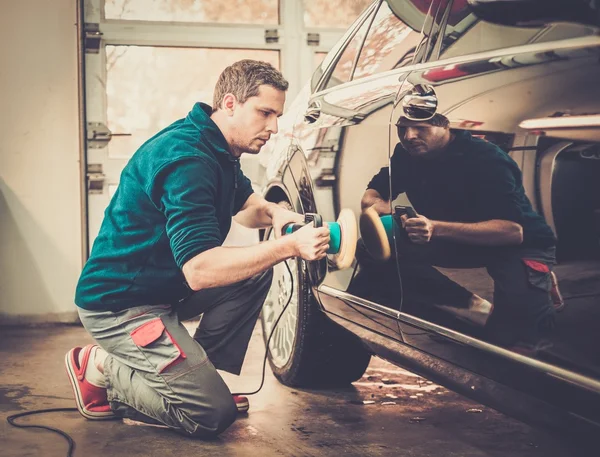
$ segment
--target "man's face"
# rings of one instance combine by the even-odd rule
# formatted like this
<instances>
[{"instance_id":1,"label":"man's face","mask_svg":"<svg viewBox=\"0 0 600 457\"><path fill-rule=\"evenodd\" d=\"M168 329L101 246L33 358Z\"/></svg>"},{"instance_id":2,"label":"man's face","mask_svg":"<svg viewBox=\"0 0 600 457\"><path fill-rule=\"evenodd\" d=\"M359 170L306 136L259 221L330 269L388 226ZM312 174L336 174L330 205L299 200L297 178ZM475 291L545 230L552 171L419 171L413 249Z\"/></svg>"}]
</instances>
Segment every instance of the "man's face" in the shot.
<instances>
[{"instance_id":1,"label":"man's face","mask_svg":"<svg viewBox=\"0 0 600 457\"><path fill-rule=\"evenodd\" d=\"M421 158L428 158L433 157L447 146L451 138L449 128L434 126L426 122L401 121L403 122L397 126L399 139L403 147L408 151L411 156Z\"/></svg>"},{"instance_id":2,"label":"man's face","mask_svg":"<svg viewBox=\"0 0 600 457\"><path fill-rule=\"evenodd\" d=\"M261 85L257 96L248 98L244 103L236 103L230 122L231 132L230 145L236 154L246 153L257 154L269 139L271 135L278 132L278 118L282 114L285 101L285 92L268 85Z\"/></svg>"}]
</instances>

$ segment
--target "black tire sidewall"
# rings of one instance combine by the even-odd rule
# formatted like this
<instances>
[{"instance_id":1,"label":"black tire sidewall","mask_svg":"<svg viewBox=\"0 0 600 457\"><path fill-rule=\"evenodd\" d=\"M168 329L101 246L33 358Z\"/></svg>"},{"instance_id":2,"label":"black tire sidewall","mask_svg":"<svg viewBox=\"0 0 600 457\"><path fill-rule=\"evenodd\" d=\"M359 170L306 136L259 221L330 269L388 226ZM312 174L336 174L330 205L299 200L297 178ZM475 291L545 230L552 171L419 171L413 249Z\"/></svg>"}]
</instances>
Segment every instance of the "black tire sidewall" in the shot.
<instances>
[{"instance_id":1,"label":"black tire sidewall","mask_svg":"<svg viewBox=\"0 0 600 457\"><path fill-rule=\"evenodd\" d=\"M268 358L273 374L282 384L293 387L317 387L346 385L361 377L370 362L370 353L363 346L359 338L330 320L321 309L312 291L308 273L308 264L302 259L296 258L287 261L296 262L297 273L293 279L292 292L296 297L298 305L297 310L295 334L289 359L284 366L276 367L269 352ZM264 340L266 344L270 336L265 330L264 320L261 316ZM280 206L293 211L289 202L279 202ZM267 229L264 239L268 239L272 229ZM286 269L285 274L290 274Z\"/></svg>"}]
</instances>

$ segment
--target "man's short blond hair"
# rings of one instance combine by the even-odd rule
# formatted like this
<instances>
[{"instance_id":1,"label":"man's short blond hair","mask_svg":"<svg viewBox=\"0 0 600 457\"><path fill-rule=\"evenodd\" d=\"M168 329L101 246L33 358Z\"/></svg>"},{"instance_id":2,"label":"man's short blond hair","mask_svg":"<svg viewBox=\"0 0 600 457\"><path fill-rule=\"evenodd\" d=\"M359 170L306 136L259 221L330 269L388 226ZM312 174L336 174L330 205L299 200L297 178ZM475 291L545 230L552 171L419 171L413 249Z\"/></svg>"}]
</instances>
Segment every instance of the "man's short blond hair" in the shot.
<instances>
[{"instance_id":1,"label":"man's short blond hair","mask_svg":"<svg viewBox=\"0 0 600 457\"><path fill-rule=\"evenodd\" d=\"M258 95L260 85L268 85L282 91L286 91L289 85L288 81L284 78L282 74L270 64L265 62L246 59L237 62L226 68L221 74L216 84L213 100L213 111L219 110L225 95L229 93L233 94L239 103L245 103L248 98Z\"/></svg>"}]
</instances>

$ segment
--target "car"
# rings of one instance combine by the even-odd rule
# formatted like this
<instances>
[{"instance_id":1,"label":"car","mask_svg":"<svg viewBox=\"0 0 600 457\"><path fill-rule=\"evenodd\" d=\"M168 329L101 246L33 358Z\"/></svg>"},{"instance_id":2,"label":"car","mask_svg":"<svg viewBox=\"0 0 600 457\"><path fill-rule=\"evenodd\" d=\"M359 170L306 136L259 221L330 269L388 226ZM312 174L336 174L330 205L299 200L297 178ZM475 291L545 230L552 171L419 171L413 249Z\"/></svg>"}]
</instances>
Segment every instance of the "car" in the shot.
<instances>
[{"instance_id":1,"label":"car","mask_svg":"<svg viewBox=\"0 0 600 457\"><path fill-rule=\"evenodd\" d=\"M302 214L320 214L324 221L336 221L342 209L349 209L359 221L362 213L361 199L370 180L390 159L398 142L396 122L411 106L447 117L454 132L463 131L496 145L512 158L521 171L524 188L534 210L542 216L557 238L557 264L554 270L567 307L556 315L556 327L544 344L522 349L489 341L482 330L449 311L417 303L403 291L410 282L394 260L371 287L354 287L363 265L357 256L349 268L338 268L332 255L318 262L295 260L276 266L273 286L261 314L264 338L269 340L269 362L276 378L285 385L299 387L332 386L352 383L363 375L372 356L378 356L523 421L563 432L593 432L600 423L600 178L600 17L592 2L521 0L377 0L368 6L329 53L285 113L280 131L272 141L266 163L264 197ZM486 299L492 300L492 282L483 269L439 269L444 275ZM411 205L404 194L393 205ZM261 233L263 240L277 236L270 229ZM274 326L288 300L289 307Z\"/></svg>"}]
</instances>

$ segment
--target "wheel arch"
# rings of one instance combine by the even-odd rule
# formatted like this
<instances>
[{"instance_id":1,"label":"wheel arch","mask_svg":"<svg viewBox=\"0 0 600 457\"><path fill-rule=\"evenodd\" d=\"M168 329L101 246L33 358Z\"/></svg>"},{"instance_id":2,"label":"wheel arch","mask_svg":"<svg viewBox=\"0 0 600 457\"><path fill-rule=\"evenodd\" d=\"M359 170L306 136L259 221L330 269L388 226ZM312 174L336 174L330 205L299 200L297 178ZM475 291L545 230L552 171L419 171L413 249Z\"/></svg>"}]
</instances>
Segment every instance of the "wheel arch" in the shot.
<instances>
[{"instance_id":1,"label":"wheel arch","mask_svg":"<svg viewBox=\"0 0 600 457\"><path fill-rule=\"evenodd\" d=\"M291 204L296 212L301 212L301 209L294 205L294 201L298 202L298 198L294 199L289 190L282 181L273 181L266 186L263 191L263 197L268 201L274 203L278 203L282 201L286 201ZM259 229L259 239L262 241L266 240L267 230L265 229Z\"/></svg>"},{"instance_id":2,"label":"wheel arch","mask_svg":"<svg viewBox=\"0 0 600 457\"><path fill-rule=\"evenodd\" d=\"M288 190L284 188L282 183L272 183L267 186L264 192L264 198L270 202L277 203L284 200L292 203L292 199Z\"/></svg>"}]
</instances>

